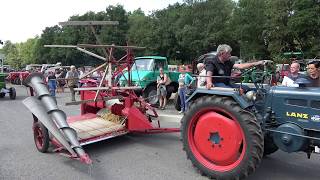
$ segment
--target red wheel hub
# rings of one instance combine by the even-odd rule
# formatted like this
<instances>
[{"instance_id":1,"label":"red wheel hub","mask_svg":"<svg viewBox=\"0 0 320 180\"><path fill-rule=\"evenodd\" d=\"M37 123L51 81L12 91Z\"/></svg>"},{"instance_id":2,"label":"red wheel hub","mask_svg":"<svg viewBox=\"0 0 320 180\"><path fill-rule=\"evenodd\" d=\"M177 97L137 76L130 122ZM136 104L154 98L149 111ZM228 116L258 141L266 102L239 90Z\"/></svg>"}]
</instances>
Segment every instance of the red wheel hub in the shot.
<instances>
[{"instance_id":1,"label":"red wheel hub","mask_svg":"<svg viewBox=\"0 0 320 180\"><path fill-rule=\"evenodd\" d=\"M194 140L198 150L204 157L218 164L225 165L229 164L233 162L237 159L242 141L241 133L238 128L235 122L232 120L214 112L208 112L202 116L199 120L195 129L194 136Z\"/></svg>"},{"instance_id":2,"label":"red wheel hub","mask_svg":"<svg viewBox=\"0 0 320 180\"><path fill-rule=\"evenodd\" d=\"M245 153L245 141L243 132L238 122L234 117L227 113L222 110L207 110L199 112L194 116L190 123L188 132L189 144L192 151L194 155L201 163L203 165L210 169L217 171L228 171L238 166L243 158Z\"/></svg>"},{"instance_id":3,"label":"red wheel hub","mask_svg":"<svg viewBox=\"0 0 320 180\"><path fill-rule=\"evenodd\" d=\"M39 126L35 126L37 127L34 127L34 132L35 136L36 146L40 149L42 148L44 144L43 135L43 134L40 127Z\"/></svg>"}]
</instances>

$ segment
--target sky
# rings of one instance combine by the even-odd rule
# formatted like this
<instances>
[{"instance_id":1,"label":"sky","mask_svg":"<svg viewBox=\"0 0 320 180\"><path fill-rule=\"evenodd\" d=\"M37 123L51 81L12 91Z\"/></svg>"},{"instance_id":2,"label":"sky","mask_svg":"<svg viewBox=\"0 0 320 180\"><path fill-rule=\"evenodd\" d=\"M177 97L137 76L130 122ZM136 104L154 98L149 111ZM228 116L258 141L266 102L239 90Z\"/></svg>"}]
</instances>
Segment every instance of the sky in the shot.
<instances>
[{"instance_id":1,"label":"sky","mask_svg":"<svg viewBox=\"0 0 320 180\"><path fill-rule=\"evenodd\" d=\"M173 4L177 2L181 2L184 0L0 0L0 39L3 41L9 40L14 43L23 42L30 38L33 38L37 35L41 35L42 31L46 27L50 27L56 25L60 22L67 21L70 16L75 15L82 15L89 11L99 12L100 11L105 11L106 7L110 5L115 5L119 4L124 6L127 11L132 11L141 8L146 14L150 14L154 10L166 8L169 4Z\"/></svg>"}]
</instances>

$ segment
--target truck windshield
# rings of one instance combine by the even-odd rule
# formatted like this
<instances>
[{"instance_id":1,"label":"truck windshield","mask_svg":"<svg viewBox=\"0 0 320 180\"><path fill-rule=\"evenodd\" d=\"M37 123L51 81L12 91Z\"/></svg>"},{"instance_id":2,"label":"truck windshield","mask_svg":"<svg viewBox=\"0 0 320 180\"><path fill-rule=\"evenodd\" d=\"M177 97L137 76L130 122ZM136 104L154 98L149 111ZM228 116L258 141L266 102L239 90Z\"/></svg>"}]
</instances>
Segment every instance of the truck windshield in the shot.
<instances>
[{"instance_id":1,"label":"truck windshield","mask_svg":"<svg viewBox=\"0 0 320 180\"><path fill-rule=\"evenodd\" d=\"M145 71L152 71L152 70L154 59L137 59L139 60L135 60L135 62L132 67L132 70Z\"/></svg>"}]
</instances>

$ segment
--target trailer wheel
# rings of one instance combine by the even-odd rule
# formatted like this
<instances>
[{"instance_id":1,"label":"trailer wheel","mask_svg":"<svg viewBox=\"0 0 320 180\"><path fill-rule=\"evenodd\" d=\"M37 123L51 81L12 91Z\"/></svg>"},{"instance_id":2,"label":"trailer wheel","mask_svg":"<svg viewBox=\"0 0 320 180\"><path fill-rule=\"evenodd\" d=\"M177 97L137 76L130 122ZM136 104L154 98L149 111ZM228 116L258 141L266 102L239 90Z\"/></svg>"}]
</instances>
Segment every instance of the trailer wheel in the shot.
<instances>
[{"instance_id":1,"label":"trailer wheel","mask_svg":"<svg viewBox=\"0 0 320 180\"><path fill-rule=\"evenodd\" d=\"M270 137L272 136L268 134L264 136L264 156L270 155L271 154L275 152L279 149L275 143L274 142L272 137Z\"/></svg>"},{"instance_id":2,"label":"trailer wheel","mask_svg":"<svg viewBox=\"0 0 320 180\"><path fill-rule=\"evenodd\" d=\"M205 96L207 97L201 97L194 102L183 118L181 127L183 147L186 152L187 156L193 164L202 174L214 179L243 179L245 178L254 171L261 161L263 154L263 150L264 142L261 128L255 117L249 112L242 109L233 99L226 97L212 97Z\"/></svg>"},{"instance_id":3,"label":"trailer wheel","mask_svg":"<svg viewBox=\"0 0 320 180\"><path fill-rule=\"evenodd\" d=\"M16 91L14 87L12 87L9 89L9 93L10 99L14 100L15 98L16 100Z\"/></svg>"},{"instance_id":4,"label":"trailer wheel","mask_svg":"<svg viewBox=\"0 0 320 180\"><path fill-rule=\"evenodd\" d=\"M177 111L181 111L181 104L180 97L178 93L178 91L175 95L174 100L174 106Z\"/></svg>"},{"instance_id":5,"label":"trailer wheel","mask_svg":"<svg viewBox=\"0 0 320 180\"><path fill-rule=\"evenodd\" d=\"M33 124L33 128L34 138L35 144L38 151L44 153L48 151L49 145L49 134L47 128L40 122L36 122Z\"/></svg>"}]
</instances>

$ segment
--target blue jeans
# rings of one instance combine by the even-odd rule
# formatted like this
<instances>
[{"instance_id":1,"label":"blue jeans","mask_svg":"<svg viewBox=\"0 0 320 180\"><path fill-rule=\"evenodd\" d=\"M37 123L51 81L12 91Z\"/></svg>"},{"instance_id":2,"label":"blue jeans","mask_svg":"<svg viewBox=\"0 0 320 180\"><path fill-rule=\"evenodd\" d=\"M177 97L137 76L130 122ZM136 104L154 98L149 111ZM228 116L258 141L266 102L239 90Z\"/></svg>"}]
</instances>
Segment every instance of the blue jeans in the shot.
<instances>
[{"instance_id":1,"label":"blue jeans","mask_svg":"<svg viewBox=\"0 0 320 180\"><path fill-rule=\"evenodd\" d=\"M187 106L186 97L186 87L182 88L179 88L178 91L180 99L181 109L182 112L186 111L188 104Z\"/></svg>"},{"instance_id":2,"label":"blue jeans","mask_svg":"<svg viewBox=\"0 0 320 180\"><path fill-rule=\"evenodd\" d=\"M50 79L48 83L49 91L51 96L55 97L56 85L57 87L56 80L54 79Z\"/></svg>"},{"instance_id":3,"label":"blue jeans","mask_svg":"<svg viewBox=\"0 0 320 180\"><path fill-rule=\"evenodd\" d=\"M223 83L214 83L215 88L216 87L231 88L240 88L240 84L231 84L227 85ZM246 92L250 90L250 88L249 87L245 85L241 85L241 86L245 93Z\"/></svg>"}]
</instances>

